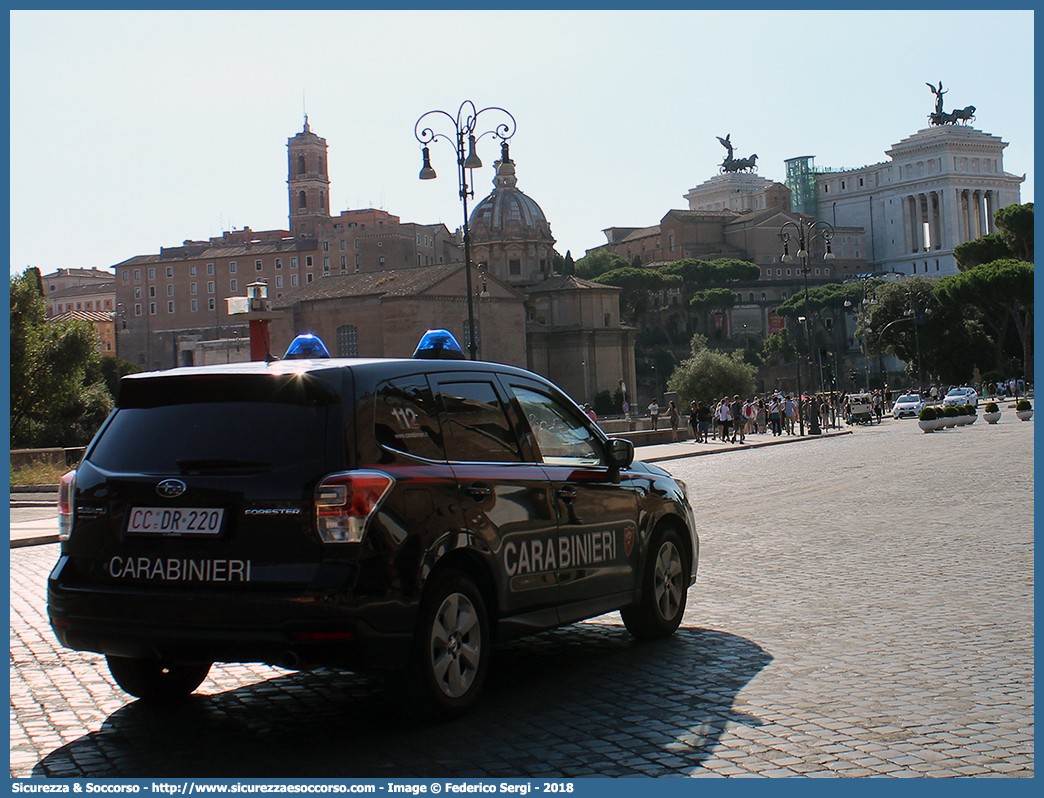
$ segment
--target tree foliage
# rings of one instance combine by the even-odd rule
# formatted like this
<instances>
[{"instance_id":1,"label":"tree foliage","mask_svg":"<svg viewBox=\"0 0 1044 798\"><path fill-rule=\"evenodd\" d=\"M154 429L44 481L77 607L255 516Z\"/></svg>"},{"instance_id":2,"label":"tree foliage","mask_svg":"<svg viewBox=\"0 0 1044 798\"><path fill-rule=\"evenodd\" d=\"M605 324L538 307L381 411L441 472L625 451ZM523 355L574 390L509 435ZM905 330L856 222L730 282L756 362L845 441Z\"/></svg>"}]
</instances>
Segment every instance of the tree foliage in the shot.
<instances>
[{"instance_id":1,"label":"tree foliage","mask_svg":"<svg viewBox=\"0 0 1044 798\"><path fill-rule=\"evenodd\" d=\"M723 287L705 289L695 292L690 300L690 306L694 309L700 311L712 311L717 310L724 311L736 305L736 295L733 290Z\"/></svg>"},{"instance_id":2,"label":"tree foliage","mask_svg":"<svg viewBox=\"0 0 1044 798\"><path fill-rule=\"evenodd\" d=\"M666 275L655 269L626 266L605 273L593 279L593 282L615 286L623 289L621 300L622 306L627 309L626 315L630 316L636 323L647 305L646 299L649 292L662 290L681 284L681 278L675 275Z\"/></svg>"},{"instance_id":3,"label":"tree foliage","mask_svg":"<svg viewBox=\"0 0 1044 798\"><path fill-rule=\"evenodd\" d=\"M985 327L991 331L996 347L996 369L1003 369L1005 338L1010 327L1014 326L1022 348L1024 373L1032 380L1032 330L1034 267L1032 263L1010 258L990 262L939 280L935 292L940 302L956 307L976 309Z\"/></svg>"},{"instance_id":4,"label":"tree foliage","mask_svg":"<svg viewBox=\"0 0 1044 798\"><path fill-rule=\"evenodd\" d=\"M39 270L30 268L10 281L11 426L11 442L13 446L27 447L84 445L112 407L112 398L103 383L87 381L87 370L98 367L97 339L93 325L80 321L46 322L46 307Z\"/></svg>"},{"instance_id":5,"label":"tree foliage","mask_svg":"<svg viewBox=\"0 0 1044 798\"><path fill-rule=\"evenodd\" d=\"M625 259L606 249L599 249L589 253L575 263L575 274L581 278L590 280L610 271L631 266Z\"/></svg>"},{"instance_id":6,"label":"tree foliage","mask_svg":"<svg viewBox=\"0 0 1044 798\"><path fill-rule=\"evenodd\" d=\"M953 251L959 272L996 260L1012 257L1012 252L1009 246L1000 233L992 233L971 241L965 242L954 247Z\"/></svg>"},{"instance_id":7,"label":"tree foliage","mask_svg":"<svg viewBox=\"0 0 1044 798\"><path fill-rule=\"evenodd\" d=\"M868 294L875 302L869 307L856 333L867 343L868 353L872 356L890 352L907 363L907 373L912 377L918 376L918 353L926 383L936 380L944 384L957 384L973 381L975 369L985 370L993 365L997 358L995 345L984 326L981 311L945 291L946 282L961 278L964 273L935 282L922 276L908 278L900 282L877 282Z\"/></svg>"},{"instance_id":8,"label":"tree foliage","mask_svg":"<svg viewBox=\"0 0 1044 798\"><path fill-rule=\"evenodd\" d=\"M1030 262L1034 262L1034 213L1033 202L1022 204L1012 204L999 209L995 213L994 218L1001 235L1014 257L1020 260Z\"/></svg>"},{"instance_id":9,"label":"tree foliage","mask_svg":"<svg viewBox=\"0 0 1044 798\"><path fill-rule=\"evenodd\" d=\"M682 407L693 400L710 403L726 396L750 396L754 391L756 370L754 366L744 362L740 352L727 353L709 350L706 337L696 334L691 341L691 357L682 362L675 370L668 381L669 390L677 392Z\"/></svg>"},{"instance_id":10,"label":"tree foliage","mask_svg":"<svg viewBox=\"0 0 1044 798\"><path fill-rule=\"evenodd\" d=\"M762 350L763 355L767 358L779 353L785 363L792 363L797 357L797 348L786 329L783 329L766 337Z\"/></svg>"}]
</instances>

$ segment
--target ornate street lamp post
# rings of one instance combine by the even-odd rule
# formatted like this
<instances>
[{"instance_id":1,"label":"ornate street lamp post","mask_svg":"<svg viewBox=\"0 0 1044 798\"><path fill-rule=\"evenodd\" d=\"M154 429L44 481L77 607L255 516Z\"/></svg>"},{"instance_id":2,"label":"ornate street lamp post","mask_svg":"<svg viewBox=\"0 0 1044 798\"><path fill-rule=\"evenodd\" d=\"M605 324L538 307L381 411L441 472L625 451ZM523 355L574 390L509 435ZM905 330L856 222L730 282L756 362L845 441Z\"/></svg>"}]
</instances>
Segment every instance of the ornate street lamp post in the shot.
<instances>
[{"instance_id":1,"label":"ornate street lamp post","mask_svg":"<svg viewBox=\"0 0 1044 798\"><path fill-rule=\"evenodd\" d=\"M446 111L432 110L422 115L415 124L415 136L422 146L423 162L419 176L421 180L434 179L437 175L431 165L428 145L440 137L455 147L458 167L459 194L462 201L464 218L463 235L468 321L468 348L471 360L477 360L477 343L472 289L468 203L468 197L474 197L473 179L469 181L470 170L482 167L482 162L475 151L476 142L486 135L492 135L505 142L513 136L517 127L513 116L507 110L497 107L489 107L478 110L472 101L466 100L461 105L455 117ZM479 116L487 112L499 112L507 117L508 121L501 122L492 129L476 135ZM435 123L438 116L446 117L453 126L450 134L438 133L426 125ZM433 117L428 124L424 121L429 117Z\"/></svg>"},{"instance_id":2,"label":"ornate street lamp post","mask_svg":"<svg viewBox=\"0 0 1044 798\"><path fill-rule=\"evenodd\" d=\"M807 222L800 216L798 222L788 221L782 225L779 232L784 245L784 253L781 260L787 263L794 262L789 252L789 241L796 239L798 250L796 254L800 261L804 280L805 312L806 319L810 319L809 312L808 266L809 254L808 249L815 241L823 241L826 249L824 260L833 260L834 256L831 250L831 241L835 230L829 223L822 221ZM813 435L821 434L818 416L818 407L812 382L811 352L812 348L811 330L806 327L806 336L809 349L810 417L809 432ZM804 435L802 423L801 435Z\"/></svg>"}]
</instances>

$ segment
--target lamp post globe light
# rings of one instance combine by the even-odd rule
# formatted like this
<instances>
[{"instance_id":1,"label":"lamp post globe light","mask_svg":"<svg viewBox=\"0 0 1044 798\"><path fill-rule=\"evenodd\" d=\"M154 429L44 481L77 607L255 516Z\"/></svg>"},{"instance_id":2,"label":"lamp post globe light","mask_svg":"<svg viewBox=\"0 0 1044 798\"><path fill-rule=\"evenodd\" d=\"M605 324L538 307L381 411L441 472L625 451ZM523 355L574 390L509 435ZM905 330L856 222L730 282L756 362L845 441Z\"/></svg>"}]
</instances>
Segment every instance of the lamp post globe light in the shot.
<instances>
[{"instance_id":1,"label":"lamp post globe light","mask_svg":"<svg viewBox=\"0 0 1044 798\"><path fill-rule=\"evenodd\" d=\"M474 197L473 179L470 170L482 167L482 162L475 150L476 143L486 135L491 135L505 142L513 136L517 127L514 117L505 109L497 107L488 107L478 110L472 101L467 100L462 103L455 116L443 110L431 110L422 115L415 124L415 137L422 146L423 164L418 178L423 180L434 179L437 175L430 162L429 144L440 138L454 146L457 158L459 193L463 206L463 239L468 319L467 344L471 360L477 360L477 340L472 291L468 201L468 197ZM484 133L476 134L479 117L488 112L495 112L503 115L506 119ZM436 132L431 125L448 120L452 128L446 133Z\"/></svg>"},{"instance_id":2,"label":"lamp post globe light","mask_svg":"<svg viewBox=\"0 0 1044 798\"><path fill-rule=\"evenodd\" d=\"M809 248L817 241L822 241L825 246L824 260L835 260L830 245L835 231L830 224L824 221L807 222L804 218L799 217L798 221L788 221L781 226L779 233L784 245L784 251L781 262L792 263L793 259L789 252L789 245L792 240L796 240L798 249L796 254L800 260L804 283L805 311L806 324L809 319L809 291L808 287L809 257ZM811 365L811 354L812 346L811 331L806 326L806 336L809 354L809 371L810 415L809 433L813 435L821 434L818 416L818 406L813 385L813 371ZM800 361L799 364L799 408L801 403L800 390ZM804 435L802 423L801 435Z\"/></svg>"}]
</instances>

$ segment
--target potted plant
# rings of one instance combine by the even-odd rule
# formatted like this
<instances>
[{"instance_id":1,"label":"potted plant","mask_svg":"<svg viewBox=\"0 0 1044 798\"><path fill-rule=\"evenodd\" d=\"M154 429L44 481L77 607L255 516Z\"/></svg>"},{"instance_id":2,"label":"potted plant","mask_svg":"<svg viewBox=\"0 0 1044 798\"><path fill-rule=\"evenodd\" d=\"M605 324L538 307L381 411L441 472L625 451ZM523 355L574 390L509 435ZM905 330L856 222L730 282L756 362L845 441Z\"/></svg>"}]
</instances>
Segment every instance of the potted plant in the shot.
<instances>
[{"instance_id":1,"label":"potted plant","mask_svg":"<svg viewBox=\"0 0 1044 798\"><path fill-rule=\"evenodd\" d=\"M985 404L984 418L988 424L995 424L998 422L1002 415L996 402L990 401Z\"/></svg>"},{"instance_id":2,"label":"potted plant","mask_svg":"<svg viewBox=\"0 0 1044 798\"><path fill-rule=\"evenodd\" d=\"M937 428L938 413L936 408L931 406L925 406L920 410L918 418L918 425L925 433L934 432Z\"/></svg>"},{"instance_id":3,"label":"potted plant","mask_svg":"<svg viewBox=\"0 0 1044 798\"><path fill-rule=\"evenodd\" d=\"M1033 412L1031 403L1025 399L1019 399L1016 405L1016 417L1023 421L1029 420L1032 416Z\"/></svg>"},{"instance_id":4,"label":"potted plant","mask_svg":"<svg viewBox=\"0 0 1044 798\"><path fill-rule=\"evenodd\" d=\"M942 413L944 420L945 418L944 425L947 428L952 428L956 426L958 417L961 413L955 405L950 405L943 408Z\"/></svg>"},{"instance_id":5,"label":"potted plant","mask_svg":"<svg viewBox=\"0 0 1044 798\"><path fill-rule=\"evenodd\" d=\"M965 413L968 419L967 424L974 424L977 419L977 410L976 406L968 403L965 407Z\"/></svg>"}]
</instances>

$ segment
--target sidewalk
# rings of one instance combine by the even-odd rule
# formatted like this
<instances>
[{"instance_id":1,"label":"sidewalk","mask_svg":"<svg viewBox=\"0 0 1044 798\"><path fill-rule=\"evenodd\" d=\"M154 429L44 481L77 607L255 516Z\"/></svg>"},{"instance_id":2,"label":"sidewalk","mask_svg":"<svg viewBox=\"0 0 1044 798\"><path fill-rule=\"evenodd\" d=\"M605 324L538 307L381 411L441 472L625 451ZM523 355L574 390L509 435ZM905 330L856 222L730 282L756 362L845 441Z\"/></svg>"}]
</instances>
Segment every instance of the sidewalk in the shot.
<instances>
[{"instance_id":1,"label":"sidewalk","mask_svg":"<svg viewBox=\"0 0 1044 798\"><path fill-rule=\"evenodd\" d=\"M768 433L763 434L747 435L745 444L736 444L726 443L715 439L709 443L697 443L691 439L680 442L635 447L635 459L647 462L657 462L695 456L807 441L852 434L852 428L824 430L820 435L783 435L775 437Z\"/></svg>"},{"instance_id":2,"label":"sidewalk","mask_svg":"<svg viewBox=\"0 0 1044 798\"><path fill-rule=\"evenodd\" d=\"M675 443L658 444L636 447L635 459L647 462L658 462L688 457L798 442L851 434L850 429L824 431L820 436L788 436L754 435L748 436L744 444L733 444L715 440L709 443L697 443L691 440ZM58 519L56 515L33 520L11 521L10 548L54 543L58 543ZM25 502L19 505L25 507L31 503Z\"/></svg>"},{"instance_id":3,"label":"sidewalk","mask_svg":"<svg viewBox=\"0 0 1044 798\"><path fill-rule=\"evenodd\" d=\"M10 548L54 543L58 543L58 515L36 520L11 522Z\"/></svg>"}]
</instances>

